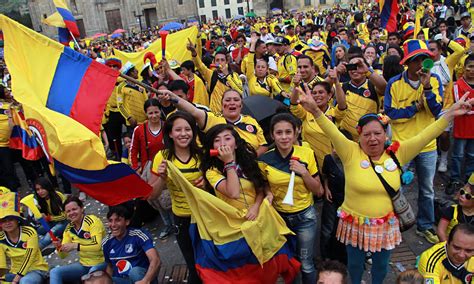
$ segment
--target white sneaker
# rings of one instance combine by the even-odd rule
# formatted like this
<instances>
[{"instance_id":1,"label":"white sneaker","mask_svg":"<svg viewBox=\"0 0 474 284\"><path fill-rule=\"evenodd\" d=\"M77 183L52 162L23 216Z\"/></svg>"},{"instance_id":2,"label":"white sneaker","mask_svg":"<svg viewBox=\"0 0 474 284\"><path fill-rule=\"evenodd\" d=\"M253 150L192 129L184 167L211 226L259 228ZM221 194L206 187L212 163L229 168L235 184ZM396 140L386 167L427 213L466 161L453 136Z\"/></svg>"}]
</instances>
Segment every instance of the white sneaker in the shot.
<instances>
[{"instance_id":1,"label":"white sneaker","mask_svg":"<svg viewBox=\"0 0 474 284\"><path fill-rule=\"evenodd\" d=\"M83 201L82 202L86 201L87 196L84 192L80 192L79 195L79 200Z\"/></svg>"},{"instance_id":2,"label":"white sneaker","mask_svg":"<svg viewBox=\"0 0 474 284\"><path fill-rule=\"evenodd\" d=\"M447 159L440 159L439 165L438 167L438 171L443 173L447 172L447 166L448 162Z\"/></svg>"}]
</instances>

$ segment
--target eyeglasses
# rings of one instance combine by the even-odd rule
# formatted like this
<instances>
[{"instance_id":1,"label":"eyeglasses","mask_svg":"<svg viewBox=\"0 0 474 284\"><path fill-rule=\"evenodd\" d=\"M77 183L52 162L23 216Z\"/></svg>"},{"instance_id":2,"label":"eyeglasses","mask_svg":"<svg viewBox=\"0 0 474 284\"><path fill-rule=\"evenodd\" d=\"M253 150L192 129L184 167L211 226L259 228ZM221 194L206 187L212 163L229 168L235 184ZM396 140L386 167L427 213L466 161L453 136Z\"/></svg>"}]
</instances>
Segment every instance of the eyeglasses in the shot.
<instances>
[{"instance_id":1,"label":"eyeglasses","mask_svg":"<svg viewBox=\"0 0 474 284\"><path fill-rule=\"evenodd\" d=\"M93 277L99 277L104 275L105 273L104 271L98 270L99 271L95 271L91 273L86 274L81 277L81 281L85 281L91 279Z\"/></svg>"},{"instance_id":2,"label":"eyeglasses","mask_svg":"<svg viewBox=\"0 0 474 284\"><path fill-rule=\"evenodd\" d=\"M460 189L459 193L462 197L463 194L464 196L467 200L471 200L472 198L472 194L467 192L463 189Z\"/></svg>"}]
</instances>

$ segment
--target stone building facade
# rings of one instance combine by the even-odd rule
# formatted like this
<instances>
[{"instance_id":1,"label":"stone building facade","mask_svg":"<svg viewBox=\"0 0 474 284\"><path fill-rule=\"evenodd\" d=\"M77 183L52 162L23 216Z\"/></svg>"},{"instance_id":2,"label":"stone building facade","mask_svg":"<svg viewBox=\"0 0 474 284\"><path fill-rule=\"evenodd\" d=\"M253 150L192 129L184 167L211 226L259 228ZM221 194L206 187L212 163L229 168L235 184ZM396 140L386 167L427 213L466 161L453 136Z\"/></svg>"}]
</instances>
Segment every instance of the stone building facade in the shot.
<instances>
[{"instance_id":1,"label":"stone building facade","mask_svg":"<svg viewBox=\"0 0 474 284\"><path fill-rule=\"evenodd\" d=\"M140 24L142 29L149 27L155 26L161 23L173 21L180 22L193 19L197 20L198 16L196 0L67 0L70 8L76 19L82 37L86 37L91 36L97 33L110 33L119 28L127 30L140 30ZM57 34L57 29L46 25L42 23L42 19L52 14L56 10L52 0L29 0L29 7L34 29L41 32L46 35L54 38Z\"/></svg>"}]
</instances>

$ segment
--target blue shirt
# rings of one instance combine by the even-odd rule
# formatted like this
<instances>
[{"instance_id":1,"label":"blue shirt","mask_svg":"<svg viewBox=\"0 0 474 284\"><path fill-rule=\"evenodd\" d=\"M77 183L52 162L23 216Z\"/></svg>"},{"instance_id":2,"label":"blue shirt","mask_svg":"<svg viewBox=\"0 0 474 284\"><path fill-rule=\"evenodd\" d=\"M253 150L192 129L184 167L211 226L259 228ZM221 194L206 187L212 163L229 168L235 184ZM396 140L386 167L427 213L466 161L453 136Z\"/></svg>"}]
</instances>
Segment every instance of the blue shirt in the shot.
<instances>
[{"instance_id":1,"label":"blue shirt","mask_svg":"<svg viewBox=\"0 0 474 284\"><path fill-rule=\"evenodd\" d=\"M120 240L110 234L103 240L102 244L105 260L106 262L111 264L113 268L113 277L122 277L126 278L133 267L141 267L147 269L149 266L149 261L145 252L150 249L154 249L152 238L147 231L140 229L128 229L124 238Z\"/></svg>"}]
</instances>

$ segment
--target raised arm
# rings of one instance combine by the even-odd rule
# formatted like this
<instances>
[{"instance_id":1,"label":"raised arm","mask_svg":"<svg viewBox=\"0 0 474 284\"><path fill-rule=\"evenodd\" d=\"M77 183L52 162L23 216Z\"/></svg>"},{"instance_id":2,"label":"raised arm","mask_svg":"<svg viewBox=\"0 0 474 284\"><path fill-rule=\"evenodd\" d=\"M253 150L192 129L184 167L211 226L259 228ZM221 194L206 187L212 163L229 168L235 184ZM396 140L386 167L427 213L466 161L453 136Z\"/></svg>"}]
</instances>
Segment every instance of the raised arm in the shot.
<instances>
[{"instance_id":1,"label":"raised arm","mask_svg":"<svg viewBox=\"0 0 474 284\"><path fill-rule=\"evenodd\" d=\"M316 121L326 135L328 135L336 150L342 162L349 161L352 155L353 147L360 147L352 141L348 139L338 130L337 126L328 119L322 112L316 104L306 84L305 85L306 93L304 92L298 87L300 94L299 103L309 112L315 117Z\"/></svg>"},{"instance_id":2,"label":"raised arm","mask_svg":"<svg viewBox=\"0 0 474 284\"><path fill-rule=\"evenodd\" d=\"M179 97L172 92L168 90L160 90L160 93L158 95L159 100L163 100L172 102L176 108L180 110L188 113L192 115L195 119L197 123L199 128L203 129L206 124L207 115L205 111L196 107L191 103L186 100Z\"/></svg>"},{"instance_id":3,"label":"raised arm","mask_svg":"<svg viewBox=\"0 0 474 284\"><path fill-rule=\"evenodd\" d=\"M474 104L474 98L467 100L469 93L466 93L463 97L444 113L442 117L430 125L417 135L407 140L400 143L400 147L397 153L397 156L402 166L410 161L429 143L443 132L451 121L453 121L455 117L467 114L472 108Z\"/></svg>"},{"instance_id":4,"label":"raised arm","mask_svg":"<svg viewBox=\"0 0 474 284\"><path fill-rule=\"evenodd\" d=\"M205 79L206 83L210 83L212 75L212 71L208 68L205 66L197 52L196 49L195 45L188 39L187 49L191 52L192 58L193 61L197 69L203 77Z\"/></svg>"}]
</instances>

